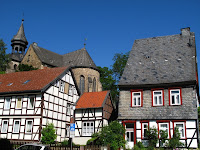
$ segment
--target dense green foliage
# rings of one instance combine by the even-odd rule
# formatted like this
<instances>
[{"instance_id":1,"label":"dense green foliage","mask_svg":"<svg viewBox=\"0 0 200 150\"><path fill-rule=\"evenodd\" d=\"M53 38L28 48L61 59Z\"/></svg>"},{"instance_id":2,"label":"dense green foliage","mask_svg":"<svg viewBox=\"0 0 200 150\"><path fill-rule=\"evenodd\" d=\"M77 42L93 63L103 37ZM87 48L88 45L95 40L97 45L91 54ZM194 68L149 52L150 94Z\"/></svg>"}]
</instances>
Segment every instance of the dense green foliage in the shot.
<instances>
[{"instance_id":1,"label":"dense green foliage","mask_svg":"<svg viewBox=\"0 0 200 150\"><path fill-rule=\"evenodd\" d=\"M137 142L134 146L133 150L145 150L145 148L142 143L143 142Z\"/></svg>"},{"instance_id":2,"label":"dense green foliage","mask_svg":"<svg viewBox=\"0 0 200 150\"><path fill-rule=\"evenodd\" d=\"M122 53L117 53L115 54L113 59L114 63L112 66L112 70L113 74L114 77L117 82L118 83L122 75L128 59L129 53L130 52L128 52L124 54Z\"/></svg>"},{"instance_id":3,"label":"dense green foliage","mask_svg":"<svg viewBox=\"0 0 200 150\"><path fill-rule=\"evenodd\" d=\"M41 134L42 132L42 140L41 140L43 144L51 144L55 143L55 141L57 137L56 132L55 134L56 131L54 127L53 123L49 123L46 125L47 126L43 128Z\"/></svg>"},{"instance_id":4,"label":"dense green foliage","mask_svg":"<svg viewBox=\"0 0 200 150\"><path fill-rule=\"evenodd\" d=\"M113 68L109 69L108 67L98 67L98 68L100 72L100 80L102 84L103 90L111 90L111 92L112 98L115 103L119 102L118 101L119 94L118 85L117 85L124 70L124 68L128 59L129 53L129 52L124 54L122 53L116 53L113 58L114 63L111 67Z\"/></svg>"},{"instance_id":5,"label":"dense green foliage","mask_svg":"<svg viewBox=\"0 0 200 150\"><path fill-rule=\"evenodd\" d=\"M92 135L92 139L87 142L87 144L93 143L94 144L99 145L103 145L107 146L108 145L110 146L112 150L116 150L121 147L124 147L126 142L123 136L125 134L125 130L123 126L119 123L116 121L112 121L108 126L104 126L101 131Z\"/></svg>"},{"instance_id":6,"label":"dense green foliage","mask_svg":"<svg viewBox=\"0 0 200 150\"><path fill-rule=\"evenodd\" d=\"M154 147L152 148L156 147L156 143L158 142L158 132L156 128L154 126L153 128L149 128L146 133L147 137L147 138L149 141L149 147Z\"/></svg>"},{"instance_id":7,"label":"dense green foliage","mask_svg":"<svg viewBox=\"0 0 200 150\"><path fill-rule=\"evenodd\" d=\"M178 147L182 147L183 145L184 144L179 141L180 137L180 135L179 131L177 127L176 126L173 134L173 137L169 140L168 147L172 148L173 149L177 148Z\"/></svg>"},{"instance_id":8,"label":"dense green foliage","mask_svg":"<svg viewBox=\"0 0 200 150\"><path fill-rule=\"evenodd\" d=\"M19 69L15 71L17 72L26 71L37 70L39 68L35 68L31 65L23 64L19 64L18 68Z\"/></svg>"},{"instance_id":9,"label":"dense green foliage","mask_svg":"<svg viewBox=\"0 0 200 150\"><path fill-rule=\"evenodd\" d=\"M8 68L9 59L8 54L7 56L6 51L7 47L6 49L6 44L4 43L2 39L0 39L0 72L2 72L6 71L7 66Z\"/></svg>"},{"instance_id":10,"label":"dense green foliage","mask_svg":"<svg viewBox=\"0 0 200 150\"><path fill-rule=\"evenodd\" d=\"M160 132L159 135L160 133L161 144L164 144L165 143L167 138L168 138L168 134L167 131L162 130L158 131Z\"/></svg>"}]
</instances>

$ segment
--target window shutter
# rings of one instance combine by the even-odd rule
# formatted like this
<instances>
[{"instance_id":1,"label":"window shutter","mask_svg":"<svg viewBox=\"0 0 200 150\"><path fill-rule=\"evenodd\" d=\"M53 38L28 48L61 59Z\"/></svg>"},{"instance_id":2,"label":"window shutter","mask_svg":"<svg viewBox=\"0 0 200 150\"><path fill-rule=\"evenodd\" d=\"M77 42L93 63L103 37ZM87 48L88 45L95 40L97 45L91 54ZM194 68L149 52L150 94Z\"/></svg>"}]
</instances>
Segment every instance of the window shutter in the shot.
<instances>
[{"instance_id":1,"label":"window shutter","mask_svg":"<svg viewBox=\"0 0 200 150\"><path fill-rule=\"evenodd\" d=\"M65 85L65 93L68 94L69 88L69 84L67 82Z\"/></svg>"}]
</instances>

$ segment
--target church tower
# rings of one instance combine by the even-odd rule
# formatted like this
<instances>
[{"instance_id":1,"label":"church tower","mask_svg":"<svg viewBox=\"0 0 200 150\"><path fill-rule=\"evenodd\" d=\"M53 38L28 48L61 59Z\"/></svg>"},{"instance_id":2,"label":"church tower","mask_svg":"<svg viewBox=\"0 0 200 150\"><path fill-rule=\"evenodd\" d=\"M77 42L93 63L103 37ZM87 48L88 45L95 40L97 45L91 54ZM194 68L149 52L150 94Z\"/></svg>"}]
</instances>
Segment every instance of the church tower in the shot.
<instances>
[{"instance_id":1,"label":"church tower","mask_svg":"<svg viewBox=\"0 0 200 150\"><path fill-rule=\"evenodd\" d=\"M24 28L23 23L24 19L22 19L22 22L20 27L16 35L14 35L11 41L12 51L11 55L10 53L9 56L10 60L11 60L9 64L9 66L6 70L6 74L7 73L15 72L16 71L24 56L25 50L27 48L28 42L25 36Z\"/></svg>"},{"instance_id":2,"label":"church tower","mask_svg":"<svg viewBox=\"0 0 200 150\"><path fill-rule=\"evenodd\" d=\"M20 27L17 33L13 38L11 41L12 45L11 43L12 49L12 54L16 53L24 55L25 51L26 47L27 49L28 42L25 36L23 24L24 19L22 19L22 22Z\"/></svg>"}]
</instances>

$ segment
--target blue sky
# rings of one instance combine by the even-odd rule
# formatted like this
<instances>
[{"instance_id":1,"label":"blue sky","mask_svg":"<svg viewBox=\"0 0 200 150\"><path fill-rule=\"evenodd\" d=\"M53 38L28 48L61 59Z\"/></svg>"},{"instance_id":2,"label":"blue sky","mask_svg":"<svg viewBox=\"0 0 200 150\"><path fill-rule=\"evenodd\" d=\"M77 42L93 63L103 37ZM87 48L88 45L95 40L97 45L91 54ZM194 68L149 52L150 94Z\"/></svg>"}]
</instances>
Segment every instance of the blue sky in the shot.
<instances>
[{"instance_id":1,"label":"blue sky","mask_svg":"<svg viewBox=\"0 0 200 150\"><path fill-rule=\"evenodd\" d=\"M87 38L86 44L86 48L97 66L106 67L110 67L113 63L113 57L115 53L125 53L131 50L134 40L143 38L179 34L181 28L190 27L192 32L195 32L196 38L197 55L199 60L200 52L200 0L16 0L1 0L0 5L0 28L0 38L2 38L7 45L7 53L11 53L11 40L18 30L21 24L21 20L24 12L24 24L25 34L30 46L30 44L34 42L38 43L38 46L42 47L60 54L65 54L84 47L84 39Z\"/></svg>"}]
</instances>

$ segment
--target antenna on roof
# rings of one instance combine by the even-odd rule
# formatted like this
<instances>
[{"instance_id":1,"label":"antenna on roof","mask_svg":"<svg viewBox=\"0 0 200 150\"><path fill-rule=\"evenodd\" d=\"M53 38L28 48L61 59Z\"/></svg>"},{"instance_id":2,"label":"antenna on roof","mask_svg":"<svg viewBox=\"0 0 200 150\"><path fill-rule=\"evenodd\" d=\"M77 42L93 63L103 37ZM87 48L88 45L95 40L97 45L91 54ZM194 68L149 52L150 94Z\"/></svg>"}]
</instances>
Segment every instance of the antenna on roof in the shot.
<instances>
[{"instance_id":1,"label":"antenna on roof","mask_svg":"<svg viewBox=\"0 0 200 150\"><path fill-rule=\"evenodd\" d=\"M87 39L86 37L84 40L84 47L85 49Z\"/></svg>"}]
</instances>

